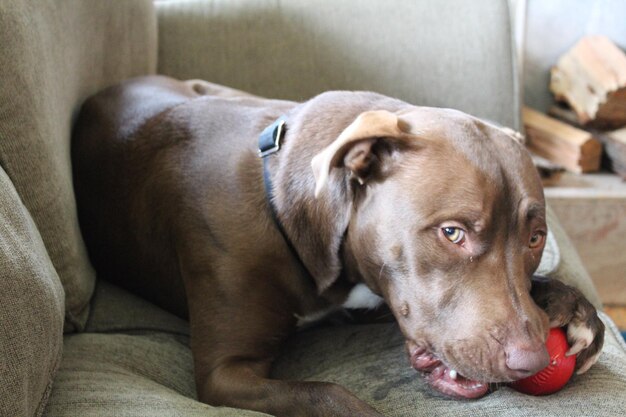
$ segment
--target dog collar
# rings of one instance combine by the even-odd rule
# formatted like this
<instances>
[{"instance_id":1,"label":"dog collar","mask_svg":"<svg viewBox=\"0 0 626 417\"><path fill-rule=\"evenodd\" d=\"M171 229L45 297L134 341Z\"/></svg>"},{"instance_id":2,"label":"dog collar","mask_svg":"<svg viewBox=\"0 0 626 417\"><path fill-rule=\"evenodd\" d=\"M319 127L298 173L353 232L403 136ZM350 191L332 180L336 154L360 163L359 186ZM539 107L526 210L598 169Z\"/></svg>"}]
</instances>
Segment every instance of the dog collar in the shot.
<instances>
[{"instance_id":1,"label":"dog collar","mask_svg":"<svg viewBox=\"0 0 626 417\"><path fill-rule=\"evenodd\" d=\"M258 155L263 158L277 152L280 150L281 140L286 131L285 126L286 122L284 117L281 117L264 129L258 139Z\"/></svg>"},{"instance_id":2,"label":"dog collar","mask_svg":"<svg viewBox=\"0 0 626 417\"><path fill-rule=\"evenodd\" d=\"M263 176L265 192L265 196L268 204L271 216L277 228L282 236L290 251L297 261L302 273L313 279L311 274L305 265L291 240L287 234L283 225L278 217L275 205L273 203L273 185L271 179L268 157L269 156L279 151L281 146L281 142L287 130L286 119L282 116L263 130L258 139L258 155L263 159Z\"/></svg>"}]
</instances>

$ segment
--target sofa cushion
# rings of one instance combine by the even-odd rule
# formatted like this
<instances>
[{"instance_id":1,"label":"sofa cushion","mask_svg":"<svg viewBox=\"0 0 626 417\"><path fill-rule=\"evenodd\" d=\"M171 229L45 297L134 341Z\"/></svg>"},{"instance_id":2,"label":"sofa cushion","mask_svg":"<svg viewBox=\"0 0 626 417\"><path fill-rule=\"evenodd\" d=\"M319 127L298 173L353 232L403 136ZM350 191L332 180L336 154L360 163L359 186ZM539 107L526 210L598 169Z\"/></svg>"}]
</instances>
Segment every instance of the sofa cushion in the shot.
<instances>
[{"instance_id":1,"label":"sofa cushion","mask_svg":"<svg viewBox=\"0 0 626 417\"><path fill-rule=\"evenodd\" d=\"M46 417L98 416L103 417L176 417L263 416L263 414L226 408L212 407L196 401L191 352L186 337L161 332L142 331L126 333L85 333L66 335L64 357L46 409Z\"/></svg>"},{"instance_id":2,"label":"sofa cushion","mask_svg":"<svg viewBox=\"0 0 626 417\"><path fill-rule=\"evenodd\" d=\"M106 333L136 331L145 331L164 332L189 337L189 326L188 322L127 291L104 280L98 280L92 301L88 320L85 327L86 332Z\"/></svg>"},{"instance_id":3,"label":"sofa cushion","mask_svg":"<svg viewBox=\"0 0 626 417\"><path fill-rule=\"evenodd\" d=\"M189 346L188 323L150 303L104 281L99 280L84 333L66 335L63 359L46 411L46 417L74 416L125 417L162 417L191 416L218 417L222 416L243 417L263 416L263 414L226 408L211 407L196 400L192 358Z\"/></svg>"},{"instance_id":4,"label":"sofa cushion","mask_svg":"<svg viewBox=\"0 0 626 417\"><path fill-rule=\"evenodd\" d=\"M580 376L575 375L564 389L550 396L538 397L524 395L504 386L480 399L468 401L451 400L432 393L417 372L410 367L404 348L404 340L395 324L381 324L328 327L306 331L294 338L285 350L285 354L274 367L274 375L278 378L330 381L344 385L362 399L373 405L387 417L446 416L552 416L556 417L575 416L615 416L624 414L623 396L626 391L626 347L617 330L608 317L601 313L601 317L607 326L605 346L597 364L586 373Z\"/></svg>"},{"instance_id":5,"label":"sofa cushion","mask_svg":"<svg viewBox=\"0 0 626 417\"><path fill-rule=\"evenodd\" d=\"M0 107L0 161L32 216L66 292L66 325L68 330L81 329L87 316L87 306L93 290L94 278L79 231L72 188L70 154L69 150L72 119L84 98L107 86L132 76L153 72L156 64L156 19L151 0L125 1L107 1L95 0L58 2L51 0L36 1L9 0L0 2Z\"/></svg>"},{"instance_id":6,"label":"sofa cushion","mask_svg":"<svg viewBox=\"0 0 626 417\"><path fill-rule=\"evenodd\" d=\"M393 1L363 0L357 1L293 0L285 2L261 0L216 0L212 1L191 0L182 2L157 2L159 21L159 73L182 79L198 78L234 87L267 97L302 100L327 90L340 89L372 90L421 105L452 107L519 129L519 90L508 1L470 2L461 0L431 1Z\"/></svg>"},{"instance_id":7,"label":"sofa cushion","mask_svg":"<svg viewBox=\"0 0 626 417\"><path fill-rule=\"evenodd\" d=\"M409 365L404 349L404 342L396 324L348 325L310 329L295 335L274 367L274 376L282 378L331 381L343 384L361 398L371 403L387 416L517 416L536 415L556 417L586 415L593 416L620 415L623 406L620 397L626 388L626 348L609 318L601 315L607 326L605 347L598 363L586 374L576 377L559 393L545 397L530 397L502 387L482 399L474 401L456 401L432 395L419 376ZM53 388L46 414L50 417L82 415L87 416L256 416L262 414L227 408L214 408L197 402L193 379L192 360L186 323L153 305L109 284L99 282L87 327L88 331L97 329L104 333L85 333L66 336L63 362ZM111 321L105 314L115 309L117 320Z\"/></svg>"},{"instance_id":8,"label":"sofa cushion","mask_svg":"<svg viewBox=\"0 0 626 417\"><path fill-rule=\"evenodd\" d=\"M38 416L42 413L54 375L61 358L64 303L63 288L48 256L36 227L5 172L0 167L0 416Z\"/></svg>"}]
</instances>

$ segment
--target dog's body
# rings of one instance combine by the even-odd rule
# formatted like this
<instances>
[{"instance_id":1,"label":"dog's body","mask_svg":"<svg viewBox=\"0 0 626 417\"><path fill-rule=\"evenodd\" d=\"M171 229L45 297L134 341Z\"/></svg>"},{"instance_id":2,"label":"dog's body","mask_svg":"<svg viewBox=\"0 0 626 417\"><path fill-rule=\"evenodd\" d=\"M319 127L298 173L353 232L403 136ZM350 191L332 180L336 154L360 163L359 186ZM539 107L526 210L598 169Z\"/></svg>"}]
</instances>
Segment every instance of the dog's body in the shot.
<instances>
[{"instance_id":1,"label":"dog's body","mask_svg":"<svg viewBox=\"0 0 626 417\"><path fill-rule=\"evenodd\" d=\"M180 82L162 77L146 77L107 90L86 102L77 123L72 150L80 223L97 272L190 320L198 395L202 401L264 411L279 416L378 416L377 412L341 387L325 383L268 380L270 366L286 337L303 321L342 306L370 307L385 299L404 333L413 367L427 373L434 387L447 394L464 397L484 395L487 381L506 381L526 376L547 364L544 342L549 324L566 325L583 372L595 361L602 344L603 328L592 307L578 292L555 281L537 281L531 286L531 277L540 260L546 228L543 195L536 173L522 147L500 129L451 110L421 108L374 93L331 92L302 103L263 99L200 81ZM269 202L263 177L263 161L257 156L257 137L280 116L287 120L282 148L266 160L273 198ZM455 346L446 342L454 334Z\"/></svg>"}]
</instances>

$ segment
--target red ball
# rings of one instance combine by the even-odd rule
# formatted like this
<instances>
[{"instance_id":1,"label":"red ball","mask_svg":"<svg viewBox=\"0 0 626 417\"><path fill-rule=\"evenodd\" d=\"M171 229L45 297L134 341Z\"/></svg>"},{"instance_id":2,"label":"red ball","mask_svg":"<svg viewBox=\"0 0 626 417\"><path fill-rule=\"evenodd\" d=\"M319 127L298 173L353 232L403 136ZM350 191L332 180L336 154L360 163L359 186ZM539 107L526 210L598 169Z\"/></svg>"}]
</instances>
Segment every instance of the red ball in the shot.
<instances>
[{"instance_id":1,"label":"red ball","mask_svg":"<svg viewBox=\"0 0 626 417\"><path fill-rule=\"evenodd\" d=\"M565 354L569 349L565 332L560 328L552 328L547 338L546 345L550 358L550 364L545 368L532 376L513 382L510 386L516 390L523 393L537 396L555 393L564 387L573 374L576 362L576 355L566 357Z\"/></svg>"}]
</instances>

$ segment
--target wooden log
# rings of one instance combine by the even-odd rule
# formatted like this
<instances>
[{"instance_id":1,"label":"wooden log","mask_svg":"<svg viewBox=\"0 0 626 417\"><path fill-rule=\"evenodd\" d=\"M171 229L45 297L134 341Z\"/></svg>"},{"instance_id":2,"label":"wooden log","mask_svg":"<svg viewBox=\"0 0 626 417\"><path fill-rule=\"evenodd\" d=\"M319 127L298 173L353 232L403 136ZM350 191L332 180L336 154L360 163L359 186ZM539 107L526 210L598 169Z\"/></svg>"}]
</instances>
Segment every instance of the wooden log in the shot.
<instances>
[{"instance_id":1,"label":"wooden log","mask_svg":"<svg viewBox=\"0 0 626 417\"><path fill-rule=\"evenodd\" d=\"M586 129L580 123L575 112L570 108L564 105L558 105L558 104L550 107L548 111L548 115L567 123L573 126L582 129Z\"/></svg>"},{"instance_id":2,"label":"wooden log","mask_svg":"<svg viewBox=\"0 0 626 417\"><path fill-rule=\"evenodd\" d=\"M588 126L584 128L602 143L606 157L606 166L626 180L626 128L619 129L614 131L602 131ZM560 106L552 106L549 110L549 114L557 118L575 126L579 126L578 120L574 112L570 109Z\"/></svg>"},{"instance_id":3,"label":"wooden log","mask_svg":"<svg viewBox=\"0 0 626 417\"><path fill-rule=\"evenodd\" d=\"M557 63L551 70L550 90L554 93L556 100L567 102L576 113L579 123L583 125L590 123L599 128L616 128L626 125L626 54L605 36L595 35L582 38L579 42L560 58Z\"/></svg>"},{"instance_id":4,"label":"wooden log","mask_svg":"<svg viewBox=\"0 0 626 417\"><path fill-rule=\"evenodd\" d=\"M525 106L523 112L523 118L527 139L527 147L534 153L564 167L568 170L578 173L597 171L599 169L602 150L601 144L588 132L574 127Z\"/></svg>"}]
</instances>

